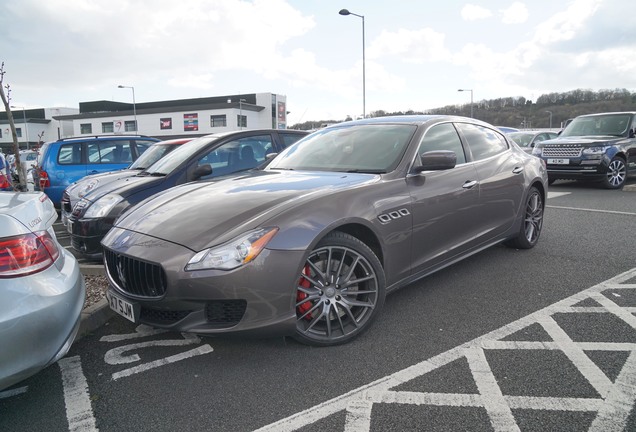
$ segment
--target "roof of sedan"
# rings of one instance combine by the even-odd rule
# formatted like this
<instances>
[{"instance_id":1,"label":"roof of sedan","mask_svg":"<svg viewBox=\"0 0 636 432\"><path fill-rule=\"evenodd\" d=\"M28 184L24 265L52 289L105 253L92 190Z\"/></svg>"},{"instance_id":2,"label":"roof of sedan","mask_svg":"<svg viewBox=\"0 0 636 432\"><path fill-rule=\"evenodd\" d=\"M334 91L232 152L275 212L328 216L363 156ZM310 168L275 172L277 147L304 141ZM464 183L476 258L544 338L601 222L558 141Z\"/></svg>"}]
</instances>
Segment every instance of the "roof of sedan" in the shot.
<instances>
[{"instance_id":1,"label":"roof of sedan","mask_svg":"<svg viewBox=\"0 0 636 432\"><path fill-rule=\"evenodd\" d=\"M481 121L464 117L447 115L403 115L399 116L389 116L368 118L339 123L328 127L334 127L346 125L371 124L382 123L398 123L419 124L423 124L432 120L439 120L443 119L452 120L467 120L482 123Z\"/></svg>"},{"instance_id":2,"label":"roof of sedan","mask_svg":"<svg viewBox=\"0 0 636 432\"><path fill-rule=\"evenodd\" d=\"M179 138L161 141L154 144L155 145L180 145L188 142L194 139L193 137L188 137L190 138Z\"/></svg>"}]
</instances>

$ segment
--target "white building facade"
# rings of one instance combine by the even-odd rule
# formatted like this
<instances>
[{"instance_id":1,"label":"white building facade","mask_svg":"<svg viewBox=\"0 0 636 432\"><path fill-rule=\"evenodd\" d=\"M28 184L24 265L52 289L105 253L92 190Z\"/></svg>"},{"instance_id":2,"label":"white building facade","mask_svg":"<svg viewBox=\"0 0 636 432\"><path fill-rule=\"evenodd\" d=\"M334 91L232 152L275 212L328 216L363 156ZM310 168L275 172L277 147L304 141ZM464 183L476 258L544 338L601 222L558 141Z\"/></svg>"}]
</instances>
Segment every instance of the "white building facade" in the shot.
<instances>
[{"instance_id":1,"label":"white building facade","mask_svg":"<svg viewBox=\"0 0 636 432\"><path fill-rule=\"evenodd\" d=\"M15 107L11 109L17 136L20 149L26 149L37 148L40 143L51 141L70 136L73 134L73 122L69 120L57 120L53 118L73 115L79 113L78 108L45 108L27 109L20 107ZM13 153L13 139L8 120L7 112L0 112L0 151L7 153Z\"/></svg>"},{"instance_id":2,"label":"white building facade","mask_svg":"<svg viewBox=\"0 0 636 432\"><path fill-rule=\"evenodd\" d=\"M243 129L287 129L286 96L269 93L255 93L190 99L137 103L126 103L110 101L81 102L79 112L71 115L55 116L56 120L72 123L72 136L136 133L161 139L192 136L196 137L219 132Z\"/></svg>"}]
</instances>

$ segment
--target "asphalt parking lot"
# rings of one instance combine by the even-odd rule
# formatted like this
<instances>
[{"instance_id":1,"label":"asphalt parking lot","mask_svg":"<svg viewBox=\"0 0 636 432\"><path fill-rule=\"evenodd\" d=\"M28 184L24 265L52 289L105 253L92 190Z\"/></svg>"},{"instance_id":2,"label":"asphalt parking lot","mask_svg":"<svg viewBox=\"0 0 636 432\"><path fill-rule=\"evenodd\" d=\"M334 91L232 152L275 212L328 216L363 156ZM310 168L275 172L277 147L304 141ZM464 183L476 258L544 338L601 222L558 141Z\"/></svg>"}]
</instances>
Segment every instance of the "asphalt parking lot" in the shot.
<instances>
[{"instance_id":1,"label":"asphalt parking lot","mask_svg":"<svg viewBox=\"0 0 636 432\"><path fill-rule=\"evenodd\" d=\"M309 348L286 338L260 339L208 338L156 330L115 317L76 343L64 360L0 395L0 430L186 430L261 431L498 430L544 431L549 430L636 430L636 416L633 412L636 398L636 266L633 256L633 228L636 224L635 190L609 191L568 182L556 182L547 203L545 228L539 245L528 252L496 246L388 296L384 310L370 331L349 344L325 349Z\"/></svg>"}]
</instances>

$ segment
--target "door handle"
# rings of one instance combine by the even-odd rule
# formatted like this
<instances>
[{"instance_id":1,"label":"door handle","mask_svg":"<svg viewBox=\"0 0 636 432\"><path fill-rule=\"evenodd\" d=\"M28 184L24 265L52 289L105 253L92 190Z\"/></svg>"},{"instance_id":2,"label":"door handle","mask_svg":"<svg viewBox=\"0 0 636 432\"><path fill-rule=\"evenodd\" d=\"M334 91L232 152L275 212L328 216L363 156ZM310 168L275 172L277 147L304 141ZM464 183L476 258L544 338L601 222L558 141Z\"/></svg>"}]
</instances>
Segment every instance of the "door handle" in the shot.
<instances>
[{"instance_id":1,"label":"door handle","mask_svg":"<svg viewBox=\"0 0 636 432\"><path fill-rule=\"evenodd\" d=\"M94 170L89 173L91 174L96 174L99 172L96 170Z\"/></svg>"},{"instance_id":2,"label":"door handle","mask_svg":"<svg viewBox=\"0 0 636 432\"><path fill-rule=\"evenodd\" d=\"M516 167L511 171L515 174L518 174L522 172L523 172L524 168L520 166Z\"/></svg>"},{"instance_id":3,"label":"door handle","mask_svg":"<svg viewBox=\"0 0 636 432\"><path fill-rule=\"evenodd\" d=\"M461 186L465 189L470 189L474 187L477 183L478 182L474 180L472 181L467 181Z\"/></svg>"}]
</instances>

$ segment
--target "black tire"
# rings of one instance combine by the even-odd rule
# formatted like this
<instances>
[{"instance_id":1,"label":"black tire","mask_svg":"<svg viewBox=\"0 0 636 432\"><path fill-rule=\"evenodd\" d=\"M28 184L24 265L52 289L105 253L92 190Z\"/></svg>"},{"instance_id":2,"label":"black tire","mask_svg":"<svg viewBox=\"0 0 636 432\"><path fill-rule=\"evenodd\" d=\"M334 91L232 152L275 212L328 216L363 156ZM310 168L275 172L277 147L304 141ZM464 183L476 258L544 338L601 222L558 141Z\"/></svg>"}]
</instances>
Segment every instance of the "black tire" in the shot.
<instances>
[{"instance_id":1,"label":"black tire","mask_svg":"<svg viewBox=\"0 0 636 432\"><path fill-rule=\"evenodd\" d=\"M385 274L379 259L367 245L351 235L337 231L329 234L321 240L307 258L300 275L296 290L296 311L297 319L295 339L304 344L315 346L331 346L348 342L369 328L371 324L382 308L385 298Z\"/></svg>"},{"instance_id":2,"label":"black tire","mask_svg":"<svg viewBox=\"0 0 636 432\"><path fill-rule=\"evenodd\" d=\"M624 159L618 156L616 156L610 161L606 175L603 181L604 187L608 189L618 189L622 188L625 184L627 175L627 169L626 164Z\"/></svg>"},{"instance_id":3,"label":"black tire","mask_svg":"<svg viewBox=\"0 0 636 432\"><path fill-rule=\"evenodd\" d=\"M513 238L505 242L507 246L519 249L529 249L535 246L539 239L542 229L544 214L544 201L542 195L536 187L532 187L529 192L526 200L526 204L524 214L519 233Z\"/></svg>"}]
</instances>

